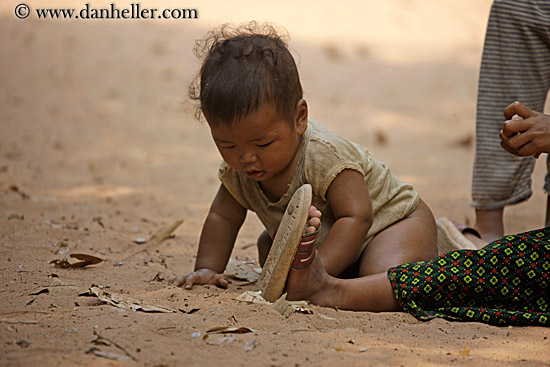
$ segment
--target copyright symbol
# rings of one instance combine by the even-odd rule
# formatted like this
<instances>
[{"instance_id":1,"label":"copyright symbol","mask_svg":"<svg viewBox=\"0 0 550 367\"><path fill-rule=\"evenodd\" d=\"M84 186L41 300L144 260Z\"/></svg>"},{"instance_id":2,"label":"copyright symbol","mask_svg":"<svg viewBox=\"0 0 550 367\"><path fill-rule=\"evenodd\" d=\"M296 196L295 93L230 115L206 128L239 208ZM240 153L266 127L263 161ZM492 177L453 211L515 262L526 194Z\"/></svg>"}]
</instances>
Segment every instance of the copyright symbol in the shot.
<instances>
[{"instance_id":1,"label":"copyright symbol","mask_svg":"<svg viewBox=\"0 0 550 367\"><path fill-rule=\"evenodd\" d=\"M16 17L20 19L24 19L27 18L30 14L30 10L29 6L23 3L20 4L15 7L15 8L14 12Z\"/></svg>"}]
</instances>

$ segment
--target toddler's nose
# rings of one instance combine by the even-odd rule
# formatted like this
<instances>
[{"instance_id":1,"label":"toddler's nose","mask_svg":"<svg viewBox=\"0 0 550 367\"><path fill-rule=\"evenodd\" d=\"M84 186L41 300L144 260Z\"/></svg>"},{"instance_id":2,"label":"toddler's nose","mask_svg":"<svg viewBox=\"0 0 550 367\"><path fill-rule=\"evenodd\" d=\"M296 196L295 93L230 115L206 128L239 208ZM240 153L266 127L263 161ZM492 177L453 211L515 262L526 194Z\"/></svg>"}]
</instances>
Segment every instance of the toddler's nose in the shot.
<instances>
[{"instance_id":1,"label":"toddler's nose","mask_svg":"<svg viewBox=\"0 0 550 367\"><path fill-rule=\"evenodd\" d=\"M244 164L247 164L254 163L258 160L258 156L255 153L251 152L244 152L244 153L240 155L240 162Z\"/></svg>"}]
</instances>

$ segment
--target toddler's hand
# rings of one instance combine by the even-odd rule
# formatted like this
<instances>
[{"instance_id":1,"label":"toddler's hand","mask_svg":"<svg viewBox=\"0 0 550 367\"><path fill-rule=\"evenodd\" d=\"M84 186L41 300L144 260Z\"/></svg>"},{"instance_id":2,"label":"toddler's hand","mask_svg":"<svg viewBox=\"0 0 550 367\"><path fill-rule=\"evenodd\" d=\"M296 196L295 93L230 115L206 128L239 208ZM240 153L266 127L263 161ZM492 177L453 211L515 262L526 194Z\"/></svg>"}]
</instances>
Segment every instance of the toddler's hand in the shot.
<instances>
[{"instance_id":1,"label":"toddler's hand","mask_svg":"<svg viewBox=\"0 0 550 367\"><path fill-rule=\"evenodd\" d=\"M186 289L192 289L194 284L204 285L209 284L219 286L225 288L229 285L228 275L218 273L210 269L204 268L195 271L191 273L174 277L166 280L176 286L180 287L184 287Z\"/></svg>"}]
</instances>

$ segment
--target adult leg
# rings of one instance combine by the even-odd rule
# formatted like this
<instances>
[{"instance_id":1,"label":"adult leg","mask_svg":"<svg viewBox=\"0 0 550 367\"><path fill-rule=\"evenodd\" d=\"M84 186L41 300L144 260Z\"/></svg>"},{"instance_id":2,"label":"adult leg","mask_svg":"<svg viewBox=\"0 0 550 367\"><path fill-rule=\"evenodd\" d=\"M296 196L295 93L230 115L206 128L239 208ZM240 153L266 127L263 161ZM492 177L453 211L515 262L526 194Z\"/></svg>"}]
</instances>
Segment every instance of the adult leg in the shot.
<instances>
[{"instance_id":1,"label":"adult leg","mask_svg":"<svg viewBox=\"0 0 550 367\"><path fill-rule=\"evenodd\" d=\"M481 234L484 240L490 241L499 237L504 233L503 218L503 207L526 200L531 194L531 175L535 160L531 157L520 158L509 154L500 147L498 134L503 124L503 109L511 102L519 100L535 110L543 111L547 92L550 86L550 51L548 44L550 37L550 5L541 1L521 2L513 0L500 0L493 3L489 18L480 71L477 108L476 133L476 154L474 164L472 187L472 205L476 210L476 228Z\"/></svg>"},{"instance_id":2,"label":"adult leg","mask_svg":"<svg viewBox=\"0 0 550 367\"><path fill-rule=\"evenodd\" d=\"M476 220L475 227L482 236L485 242L490 242L496 239L501 237L504 233L504 208L497 208L495 209L476 209L475 212L476 216Z\"/></svg>"}]
</instances>

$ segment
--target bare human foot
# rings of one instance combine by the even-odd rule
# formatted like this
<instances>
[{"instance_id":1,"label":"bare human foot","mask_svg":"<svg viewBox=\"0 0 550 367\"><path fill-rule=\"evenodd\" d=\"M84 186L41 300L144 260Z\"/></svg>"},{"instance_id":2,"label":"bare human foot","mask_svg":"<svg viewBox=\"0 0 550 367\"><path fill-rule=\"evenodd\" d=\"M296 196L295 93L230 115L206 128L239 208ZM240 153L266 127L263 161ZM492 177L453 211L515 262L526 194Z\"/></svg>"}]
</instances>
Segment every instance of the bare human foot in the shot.
<instances>
[{"instance_id":1,"label":"bare human foot","mask_svg":"<svg viewBox=\"0 0 550 367\"><path fill-rule=\"evenodd\" d=\"M308 221L304 230L304 233L307 234L314 233L320 227L322 214L316 207L312 205L310 208L308 217Z\"/></svg>"},{"instance_id":2,"label":"bare human foot","mask_svg":"<svg viewBox=\"0 0 550 367\"><path fill-rule=\"evenodd\" d=\"M286 286L287 300L308 300L313 303L319 305L329 305L325 303L321 304L321 301L327 298L323 296L328 290L327 286L331 281L332 277L326 272L318 255L315 244L313 244L314 255L310 257L312 260L304 267L299 269L291 268L288 276ZM319 229L321 222L320 218L322 214L315 206L311 206L306 226L304 230L304 235L312 234Z\"/></svg>"},{"instance_id":3,"label":"bare human foot","mask_svg":"<svg viewBox=\"0 0 550 367\"><path fill-rule=\"evenodd\" d=\"M330 276L326 271L313 243L313 255L302 268L291 267L286 282L287 300L307 300L316 305L320 306L359 311L395 311L400 309L398 304L393 295L393 290L385 272L353 279L340 279ZM321 212L312 206L309 215L304 234L314 233L320 226Z\"/></svg>"}]
</instances>

